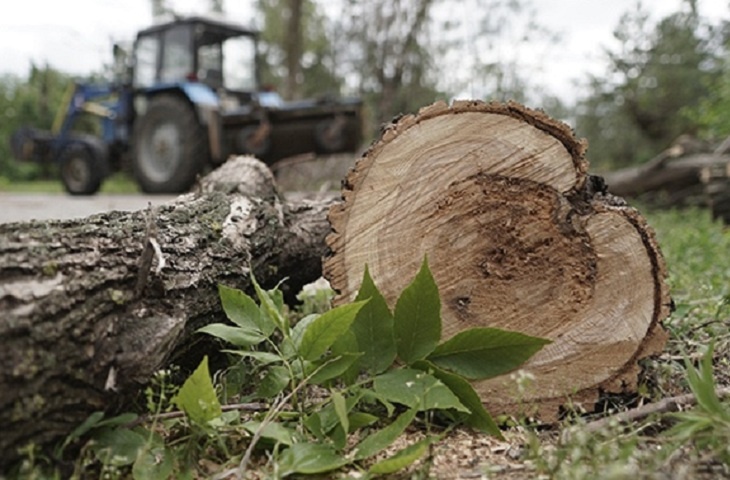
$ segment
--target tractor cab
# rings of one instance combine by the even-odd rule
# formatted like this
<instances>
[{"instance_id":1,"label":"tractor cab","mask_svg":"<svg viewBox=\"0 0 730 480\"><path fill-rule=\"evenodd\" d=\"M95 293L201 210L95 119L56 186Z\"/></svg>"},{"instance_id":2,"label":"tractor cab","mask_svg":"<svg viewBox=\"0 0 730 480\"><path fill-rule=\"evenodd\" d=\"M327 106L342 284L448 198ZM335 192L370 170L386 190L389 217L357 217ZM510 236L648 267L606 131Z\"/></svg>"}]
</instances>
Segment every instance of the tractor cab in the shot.
<instances>
[{"instance_id":1,"label":"tractor cab","mask_svg":"<svg viewBox=\"0 0 730 480\"><path fill-rule=\"evenodd\" d=\"M201 83L216 91L234 92L249 97L258 89L256 45L257 39L256 32L233 24L200 17L191 17L153 26L139 32L135 45L135 63L132 79L133 87L138 90L159 89L186 82Z\"/></svg>"}]
</instances>

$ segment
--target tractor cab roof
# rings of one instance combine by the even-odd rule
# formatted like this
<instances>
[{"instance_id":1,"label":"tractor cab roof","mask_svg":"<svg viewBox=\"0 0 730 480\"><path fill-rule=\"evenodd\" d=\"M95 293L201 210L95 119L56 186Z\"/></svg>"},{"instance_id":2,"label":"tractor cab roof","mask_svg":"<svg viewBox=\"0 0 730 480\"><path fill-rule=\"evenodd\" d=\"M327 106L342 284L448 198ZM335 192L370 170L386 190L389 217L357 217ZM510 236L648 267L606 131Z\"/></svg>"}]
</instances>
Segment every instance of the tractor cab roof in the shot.
<instances>
[{"instance_id":1,"label":"tractor cab roof","mask_svg":"<svg viewBox=\"0 0 730 480\"><path fill-rule=\"evenodd\" d=\"M228 38L240 36L250 36L254 37L258 36L258 31L247 28L239 24L220 19L198 16L193 16L189 17L180 17L168 22L160 23L139 31L137 35L138 38L151 35L156 35L175 27L187 25L195 29L197 34L205 38L204 43L211 43L215 40L222 41Z\"/></svg>"}]
</instances>

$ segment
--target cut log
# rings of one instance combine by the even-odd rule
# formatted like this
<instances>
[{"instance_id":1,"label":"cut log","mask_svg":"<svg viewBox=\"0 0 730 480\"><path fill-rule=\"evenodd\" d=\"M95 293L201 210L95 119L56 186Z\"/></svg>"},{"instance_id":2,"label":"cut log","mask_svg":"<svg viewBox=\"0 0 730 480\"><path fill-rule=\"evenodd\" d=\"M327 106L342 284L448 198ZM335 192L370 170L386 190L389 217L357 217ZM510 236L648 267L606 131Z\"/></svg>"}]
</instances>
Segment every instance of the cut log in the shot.
<instances>
[{"instance_id":1,"label":"cut log","mask_svg":"<svg viewBox=\"0 0 730 480\"><path fill-rule=\"evenodd\" d=\"M155 371L185 354L187 363L207 352L195 351L198 327L223 319L217 289L219 283L250 291L251 270L262 284L270 286L287 277L284 287L296 294L303 285L321 277L321 258L326 252L324 239L330 228L325 215L330 202L288 204L282 200L264 163L244 157L231 160L202 180L198 192L179 197L176 201L147 211L128 213L118 212L96 215L80 220L1 224L0 229L0 325L0 426L0 471L18 457L17 449L29 442L46 447L62 439L91 413L130 399Z\"/></svg>"},{"instance_id":2,"label":"cut log","mask_svg":"<svg viewBox=\"0 0 730 480\"><path fill-rule=\"evenodd\" d=\"M357 293L365 265L392 308L397 296L415 274L426 253L441 295L444 339L468 327L495 327L548 338L553 341L524 365L525 378L508 375L473 384L492 413L529 413L548 421L555 419L560 406L570 401L590 409L601 392L635 392L639 359L662 350L667 336L660 323L668 315L671 302L665 280L665 265L654 235L639 213L605 191L599 178L588 176L583 144L575 139L569 128L543 114L512 103L455 102L451 107L439 102L390 125L349 174L343 188L343 202L331 208L329 216L334 232L327 238L332 252L325 264L325 276L338 293L337 302L350 301Z\"/></svg>"}]
</instances>

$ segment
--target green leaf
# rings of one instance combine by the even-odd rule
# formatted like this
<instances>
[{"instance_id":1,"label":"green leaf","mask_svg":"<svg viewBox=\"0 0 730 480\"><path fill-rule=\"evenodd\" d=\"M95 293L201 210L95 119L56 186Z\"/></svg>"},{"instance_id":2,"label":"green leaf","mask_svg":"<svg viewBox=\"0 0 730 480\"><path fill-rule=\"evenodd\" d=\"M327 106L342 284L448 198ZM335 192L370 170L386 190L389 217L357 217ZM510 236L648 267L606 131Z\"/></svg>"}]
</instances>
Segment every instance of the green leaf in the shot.
<instances>
[{"instance_id":1,"label":"green leaf","mask_svg":"<svg viewBox=\"0 0 730 480\"><path fill-rule=\"evenodd\" d=\"M278 443L289 446L294 443L295 432L276 422L269 422L261 431L261 437L272 441ZM262 422L256 421L248 421L242 425L246 430L253 434L254 434L262 427Z\"/></svg>"},{"instance_id":2,"label":"green leaf","mask_svg":"<svg viewBox=\"0 0 730 480\"><path fill-rule=\"evenodd\" d=\"M373 424L379 420L379 417L365 412L353 412L349 414L348 419L350 425L351 431L356 431L356 430Z\"/></svg>"},{"instance_id":3,"label":"green leaf","mask_svg":"<svg viewBox=\"0 0 730 480\"><path fill-rule=\"evenodd\" d=\"M519 367L546 344L551 343L550 340L526 335L520 333L491 328L474 328L461 332L437 347L428 357L429 361L442 368L447 369L469 379L483 379L495 377L506 373Z\"/></svg>"},{"instance_id":4,"label":"green leaf","mask_svg":"<svg viewBox=\"0 0 730 480\"><path fill-rule=\"evenodd\" d=\"M93 428L106 427L113 427L126 425L134 421L138 418L138 415L134 413L122 413L122 414L99 421Z\"/></svg>"},{"instance_id":5,"label":"green leaf","mask_svg":"<svg viewBox=\"0 0 730 480\"><path fill-rule=\"evenodd\" d=\"M326 433L323 428L322 415L322 411L315 411L309 415L304 418L302 423L317 440L322 441L324 438Z\"/></svg>"},{"instance_id":6,"label":"green leaf","mask_svg":"<svg viewBox=\"0 0 730 480\"><path fill-rule=\"evenodd\" d=\"M304 331L299 349L299 354L306 360L312 361L322 356L339 337L349 328L358 312L366 302L356 302L350 304L342 305L323 314L311 322Z\"/></svg>"},{"instance_id":7,"label":"green leaf","mask_svg":"<svg viewBox=\"0 0 730 480\"><path fill-rule=\"evenodd\" d=\"M358 356L362 355L358 346L357 340L351 326L351 328L338 338L333 344L331 348L331 352L332 356L347 357L354 355ZM352 385L357 381L360 371L357 361L353 363L350 367L340 374L338 379L347 385Z\"/></svg>"},{"instance_id":8,"label":"green leaf","mask_svg":"<svg viewBox=\"0 0 730 480\"><path fill-rule=\"evenodd\" d=\"M429 446L440 439L436 436L431 436L423 439L413 444L402 449L392 456L373 465L369 470L370 473L382 475L394 473L407 467L422 457L428 452Z\"/></svg>"},{"instance_id":9,"label":"green leaf","mask_svg":"<svg viewBox=\"0 0 730 480\"><path fill-rule=\"evenodd\" d=\"M691 389L697 400L698 406L705 412L712 415L717 416L727 422L730 422L730 413L717 396L713 372L714 340L709 345L707 350L700 359L699 365L699 369L695 368L690 360L685 359L688 381Z\"/></svg>"},{"instance_id":10,"label":"green leaf","mask_svg":"<svg viewBox=\"0 0 730 480\"><path fill-rule=\"evenodd\" d=\"M250 331L259 331L266 337L272 334L275 329L275 325L268 317L262 316L259 307L252 298L240 290L231 288L223 285L219 285L219 294L223 309L229 320L241 327Z\"/></svg>"},{"instance_id":11,"label":"green leaf","mask_svg":"<svg viewBox=\"0 0 730 480\"><path fill-rule=\"evenodd\" d=\"M422 359L432 352L440 340L441 332L440 301L439 292L428 266L427 258L424 258L421 268L411 284L407 286L401 294L396 304L394 315L394 330L398 356L406 365Z\"/></svg>"},{"instance_id":12,"label":"green leaf","mask_svg":"<svg viewBox=\"0 0 730 480\"><path fill-rule=\"evenodd\" d=\"M257 344L263 341L266 337L263 333L258 330L251 330L240 327L218 323L214 323L205 326L197 330L198 333L205 333L222 339L231 344L241 347L249 347Z\"/></svg>"},{"instance_id":13,"label":"green leaf","mask_svg":"<svg viewBox=\"0 0 730 480\"><path fill-rule=\"evenodd\" d=\"M264 377L259 384L256 390L255 396L259 398L272 398L279 394L288 384L290 379L288 369L281 365L276 365L268 369Z\"/></svg>"},{"instance_id":14,"label":"green leaf","mask_svg":"<svg viewBox=\"0 0 730 480\"><path fill-rule=\"evenodd\" d=\"M282 343L282 352L290 359L299 350L305 330L308 328L311 323L320 316L317 314L311 314L306 316L297 322L292 329L290 337L291 341Z\"/></svg>"},{"instance_id":15,"label":"green leaf","mask_svg":"<svg viewBox=\"0 0 730 480\"><path fill-rule=\"evenodd\" d=\"M375 374L381 373L391 366L397 355L394 332L394 320L386 301L375 285L366 266L361 286L355 301L370 300L358 313L352 325L352 330L355 336L359 351L363 352L363 356L358 362L358 367Z\"/></svg>"},{"instance_id":16,"label":"green leaf","mask_svg":"<svg viewBox=\"0 0 730 480\"><path fill-rule=\"evenodd\" d=\"M173 401L180 410L184 411L189 418L194 422L200 425L204 425L213 420L221 416L222 412L221 406L217 398L211 379L208 366L208 357L205 356L198 367L183 384Z\"/></svg>"},{"instance_id":17,"label":"green leaf","mask_svg":"<svg viewBox=\"0 0 730 480\"><path fill-rule=\"evenodd\" d=\"M251 281L253 285L260 303L260 310L263 318L262 321L273 323L278 330L288 336L290 330L290 326L283 314L283 306L280 300L280 295L275 292L268 292L262 289L252 274Z\"/></svg>"},{"instance_id":18,"label":"green leaf","mask_svg":"<svg viewBox=\"0 0 730 480\"><path fill-rule=\"evenodd\" d=\"M360 460L371 457L392 444L403 432L416 416L417 409L410 409L403 413L390 424L382 429L375 432L364 439L354 448L354 456L355 460Z\"/></svg>"},{"instance_id":19,"label":"green leaf","mask_svg":"<svg viewBox=\"0 0 730 480\"><path fill-rule=\"evenodd\" d=\"M283 361L282 357L277 354L269 352L264 351L232 350L222 350L222 352L228 353L240 356L242 357L251 358L259 362L259 365L263 366Z\"/></svg>"},{"instance_id":20,"label":"green leaf","mask_svg":"<svg viewBox=\"0 0 730 480\"><path fill-rule=\"evenodd\" d=\"M97 459L104 464L115 466L124 466L133 464L137 458L140 451L146 446L147 442L146 437L135 431L122 428L104 430L94 437L93 448Z\"/></svg>"},{"instance_id":21,"label":"green leaf","mask_svg":"<svg viewBox=\"0 0 730 480\"><path fill-rule=\"evenodd\" d=\"M79 438L94 428L96 428L104 416L104 411L98 411L92 413L66 437L60 448L61 452L75 440Z\"/></svg>"},{"instance_id":22,"label":"green leaf","mask_svg":"<svg viewBox=\"0 0 730 480\"><path fill-rule=\"evenodd\" d=\"M340 424L342 427L345 433L349 432L349 425L348 410L344 396L340 392L332 391L331 394L331 400L336 414Z\"/></svg>"},{"instance_id":23,"label":"green leaf","mask_svg":"<svg viewBox=\"0 0 730 480\"><path fill-rule=\"evenodd\" d=\"M316 371L308 381L312 384L321 384L325 382L339 377L347 372L350 368L357 360L361 355L360 353L348 354L332 355L319 360L315 363L311 363L307 371L311 372Z\"/></svg>"},{"instance_id":24,"label":"green leaf","mask_svg":"<svg viewBox=\"0 0 730 480\"><path fill-rule=\"evenodd\" d=\"M497 437L503 439L501 431L489 413L485 409L481 399L470 383L460 376L441 369L426 361L418 361L413 367L429 372L449 388L470 411L465 421L466 424L480 431Z\"/></svg>"},{"instance_id":25,"label":"green leaf","mask_svg":"<svg viewBox=\"0 0 730 480\"><path fill-rule=\"evenodd\" d=\"M341 423L334 406L333 402L329 402L317 412L307 417L307 421L312 417L317 417L316 420L312 418L312 424L315 429L319 429L324 434L329 434L335 427ZM352 396L348 396L345 400L345 412L348 413L355 407L362 397L361 391Z\"/></svg>"},{"instance_id":26,"label":"green leaf","mask_svg":"<svg viewBox=\"0 0 730 480\"><path fill-rule=\"evenodd\" d=\"M148 446L140 451L132 467L132 475L135 480L164 480L169 479L174 467L174 461L173 456L169 450L163 446Z\"/></svg>"},{"instance_id":27,"label":"green leaf","mask_svg":"<svg viewBox=\"0 0 730 480\"><path fill-rule=\"evenodd\" d=\"M464 412L469 412L452 391L435 377L423 371L406 368L386 372L374 379L373 389L379 394L393 402L399 403L418 410L441 409L453 409Z\"/></svg>"},{"instance_id":28,"label":"green leaf","mask_svg":"<svg viewBox=\"0 0 730 480\"><path fill-rule=\"evenodd\" d=\"M281 476L287 476L295 473L306 474L314 474L323 473L338 469L348 463L348 460L338 453L330 446L325 444L305 443L297 443L285 450L281 455L278 462Z\"/></svg>"}]
</instances>

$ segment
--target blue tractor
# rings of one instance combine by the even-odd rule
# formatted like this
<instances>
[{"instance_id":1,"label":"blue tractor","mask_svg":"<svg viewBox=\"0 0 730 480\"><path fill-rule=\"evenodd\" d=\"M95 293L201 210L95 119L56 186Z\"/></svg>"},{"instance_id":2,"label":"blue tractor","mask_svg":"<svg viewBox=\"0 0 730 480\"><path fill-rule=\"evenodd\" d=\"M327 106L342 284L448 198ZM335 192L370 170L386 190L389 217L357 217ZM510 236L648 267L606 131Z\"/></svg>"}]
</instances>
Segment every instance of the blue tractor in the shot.
<instances>
[{"instance_id":1,"label":"blue tractor","mask_svg":"<svg viewBox=\"0 0 730 480\"><path fill-rule=\"evenodd\" d=\"M229 22L200 17L190 17L152 26L138 32L131 53L115 45L116 81L109 85L75 84L69 92L51 132L24 128L12 134L11 143L14 156L22 160L58 163L63 184L69 193L81 195L96 193L107 175L120 169L128 168L145 193L179 193L189 189L198 175L226 160L231 154L248 153L270 164L280 159L308 152L325 154L357 151L362 139L361 100L328 97L285 103L278 94L260 87L256 32ZM73 128L81 114L92 114L102 119L98 135L76 134Z\"/></svg>"}]
</instances>

